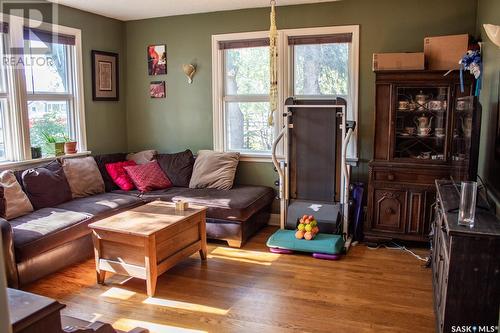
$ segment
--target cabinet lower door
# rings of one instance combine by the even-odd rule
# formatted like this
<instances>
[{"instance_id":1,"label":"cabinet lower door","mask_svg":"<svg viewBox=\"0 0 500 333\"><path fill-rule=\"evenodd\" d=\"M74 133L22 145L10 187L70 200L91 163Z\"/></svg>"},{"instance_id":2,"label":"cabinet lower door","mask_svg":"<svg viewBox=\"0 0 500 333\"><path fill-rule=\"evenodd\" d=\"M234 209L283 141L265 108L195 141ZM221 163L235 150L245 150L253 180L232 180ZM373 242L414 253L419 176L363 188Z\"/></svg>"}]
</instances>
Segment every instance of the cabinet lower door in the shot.
<instances>
[{"instance_id":1,"label":"cabinet lower door","mask_svg":"<svg viewBox=\"0 0 500 333\"><path fill-rule=\"evenodd\" d=\"M399 233L405 233L406 208L407 195L405 191L392 189L375 189L373 198L372 227L373 230L385 231Z\"/></svg>"}]
</instances>

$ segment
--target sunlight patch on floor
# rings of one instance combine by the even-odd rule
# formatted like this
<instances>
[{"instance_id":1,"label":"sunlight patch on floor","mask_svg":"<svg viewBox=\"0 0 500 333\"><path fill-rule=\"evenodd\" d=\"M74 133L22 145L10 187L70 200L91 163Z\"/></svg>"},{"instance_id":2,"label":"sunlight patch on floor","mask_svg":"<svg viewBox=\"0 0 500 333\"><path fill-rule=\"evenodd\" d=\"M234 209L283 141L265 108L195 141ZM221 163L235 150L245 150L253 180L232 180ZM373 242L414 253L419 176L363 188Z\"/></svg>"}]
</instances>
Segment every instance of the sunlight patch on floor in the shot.
<instances>
[{"instance_id":1,"label":"sunlight patch on floor","mask_svg":"<svg viewBox=\"0 0 500 333\"><path fill-rule=\"evenodd\" d=\"M201 312L219 315L226 315L229 310L197 304L179 301L150 297L143 301L144 304L156 305L166 307L191 311Z\"/></svg>"},{"instance_id":2,"label":"sunlight patch on floor","mask_svg":"<svg viewBox=\"0 0 500 333\"><path fill-rule=\"evenodd\" d=\"M280 255L266 252L254 251L223 247L217 247L213 250L212 250L208 256L208 258L215 258L232 260L249 263L262 265L269 266L274 261L278 259Z\"/></svg>"},{"instance_id":3,"label":"sunlight patch on floor","mask_svg":"<svg viewBox=\"0 0 500 333\"><path fill-rule=\"evenodd\" d=\"M209 333L206 331L198 330L179 327L167 325L152 323L153 322L142 321L125 318L120 318L111 325L116 329L125 330L127 331L137 327L148 329L150 333Z\"/></svg>"},{"instance_id":4,"label":"sunlight patch on floor","mask_svg":"<svg viewBox=\"0 0 500 333\"><path fill-rule=\"evenodd\" d=\"M131 291L120 288L115 287L111 287L111 288L104 292L99 296L104 297L108 297L117 299L122 300L127 300L131 298L132 296L136 294L136 293Z\"/></svg>"}]
</instances>

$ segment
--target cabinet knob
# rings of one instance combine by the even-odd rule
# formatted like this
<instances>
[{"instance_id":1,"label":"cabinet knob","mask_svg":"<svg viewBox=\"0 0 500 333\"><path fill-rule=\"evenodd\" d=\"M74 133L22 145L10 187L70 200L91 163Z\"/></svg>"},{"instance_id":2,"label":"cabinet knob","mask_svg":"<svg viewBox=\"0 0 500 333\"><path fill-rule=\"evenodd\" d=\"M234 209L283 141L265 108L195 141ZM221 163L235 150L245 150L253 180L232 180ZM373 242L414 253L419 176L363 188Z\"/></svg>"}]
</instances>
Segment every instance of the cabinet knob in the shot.
<instances>
[{"instance_id":1,"label":"cabinet knob","mask_svg":"<svg viewBox=\"0 0 500 333\"><path fill-rule=\"evenodd\" d=\"M387 176L388 180L393 181L395 178L394 174L388 174Z\"/></svg>"}]
</instances>

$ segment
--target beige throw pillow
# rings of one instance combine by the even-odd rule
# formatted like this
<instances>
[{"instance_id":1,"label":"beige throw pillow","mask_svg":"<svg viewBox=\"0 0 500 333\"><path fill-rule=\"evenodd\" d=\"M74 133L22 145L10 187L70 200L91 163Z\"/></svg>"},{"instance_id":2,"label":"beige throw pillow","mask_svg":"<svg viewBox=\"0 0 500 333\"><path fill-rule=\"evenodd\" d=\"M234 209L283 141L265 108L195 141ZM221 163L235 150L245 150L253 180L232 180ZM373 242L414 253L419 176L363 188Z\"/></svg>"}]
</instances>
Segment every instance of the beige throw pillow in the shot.
<instances>
[{"instance_id":1,"label":"beige throw pillow","mask_svg":"<svg viewBox=\"0 0 500 333\"><path fill-rule=\"evenodd\" d=\"M7 220L13 219L17 217L25 215L33 211L33 207L25 192L23 191L12 170L7 170L0 173L0 185L3 190L3 209L0 209L0 215Z\"/></svg>"},{"instance_id":2,"label":"beige throw pillow","mask_svg":"<svg viewBox=\"0 0 500 333\"><path fill-rule=\"evenodd\" d=\"M189 186L191 188L214 188L224 190L228 190L232 188L236 171L238 165L240 154L236 152L231 152L225 153L206 150L201 150L198 153L194 166L192 175Z\"/></svg>"},{"instance_id":3,"label":"beige throw pillow","mask_svg":"<svg viewBox=\"0 0 500 333\"><path fill-rule=\"evenodd\" d=\"M131 153L126 156L126 160L132 160L138 164L145 164L153 160L156 155L157 155L157 151L155 150L146 150L135 153Z\"/></svg>"},{"instance_id":4,"label":"beige throw pillow","mask_svg":"<svg viewBox=\"0 0 500 333\"><path fill-rule=\"evenodd\" d=\"M63 164L63 169L71 190L73 198L84 197L105 192L104 182L94 158L89 156L90 157L78 158L72 158L64 159Z\"/></svg>"}]
</instances>

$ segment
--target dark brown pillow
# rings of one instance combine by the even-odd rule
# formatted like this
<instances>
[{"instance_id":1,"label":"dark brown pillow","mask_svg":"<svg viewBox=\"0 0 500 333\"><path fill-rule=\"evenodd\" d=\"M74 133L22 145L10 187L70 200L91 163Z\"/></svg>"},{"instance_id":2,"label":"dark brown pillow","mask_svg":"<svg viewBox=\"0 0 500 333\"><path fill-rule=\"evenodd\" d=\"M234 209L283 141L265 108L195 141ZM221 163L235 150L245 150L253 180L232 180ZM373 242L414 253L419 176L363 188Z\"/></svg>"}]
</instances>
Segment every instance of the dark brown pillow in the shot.
<instances>
[{"instance_id":1,"label":"dark brown pillow","mask_svg":"<svg viewBox=\"0 0 500 333\"><path fill-rule=\"evenodd\" d=\"M44 166L26 170L23 172L22 177L24 188L35 210L47 207L53 207L72 199L72 195L71 190L66 178L61 164L57 161L54 161Z\"/></svg>"},{"instance_id":2,"label":"dark brown pillow","mask_svg":"<svg viewBox=\"0 0 500 333\"><path fill-rule=\"evenodd\" d=\"M177 153L169 154L158 154L156 158L162 170L166 173L168 177L172 182L173 186L180 187L189 187L189 183L192 175L194 162L195 160L192 152L189 149L185 151Z\"/></svg>"},{"instance_id":3,"label":"dark brown pillow","mask_svg":"<svg viewBox=\"0 0 500 333\"><path fill-rule=\"evenodd\" d=\"M106 154L94 156L95 160L104 182L105 186L105 191L108 192L115 190L119 190L120 189L115 183L108 173L106 169L106 164L113 163L122 162L126 160L127 153L115 153L113 154Z\"/></svg>"}]
</instances>

